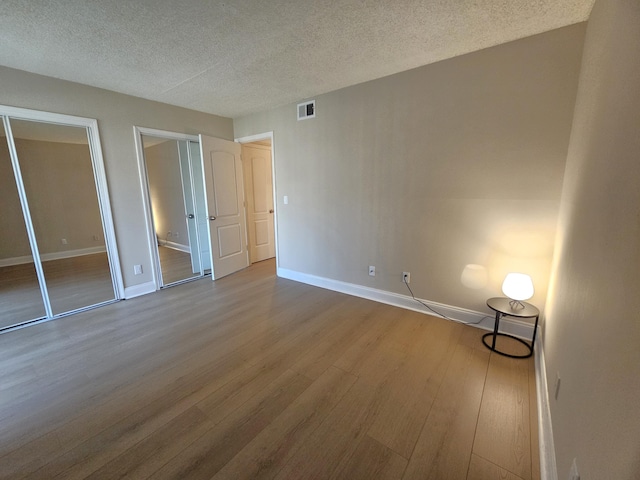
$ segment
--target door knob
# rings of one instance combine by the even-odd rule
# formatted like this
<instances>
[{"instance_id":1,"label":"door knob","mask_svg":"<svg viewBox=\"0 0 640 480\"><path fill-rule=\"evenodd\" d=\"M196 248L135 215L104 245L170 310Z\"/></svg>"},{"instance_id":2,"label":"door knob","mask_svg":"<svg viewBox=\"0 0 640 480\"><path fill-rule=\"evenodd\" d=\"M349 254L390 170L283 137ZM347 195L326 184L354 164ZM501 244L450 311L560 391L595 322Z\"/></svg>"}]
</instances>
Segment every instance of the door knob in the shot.
<instances>
[{"instance_id":1,"label":"door knob","mask_svg":"<svg viewBox=\"0 0 640 480\"><path fill-rule=\"evenodd\" d=\"M194 214L188 214L187 217L189 219L193 219L195 218Z\"/></svg>"},{"instance_id":2,"label":"door knob","mask_svg":"<svg viewBox=\"0 0 640 480\"><path fill-rule=\"evenodd\" d=\"M275 210L271 209L270 208L269 213L274 213L274 211Z\"/></svg>"},{"instance_id":3,"label":"door knob","mask_svg":"<svg viewBox=\"0 0 640 480\"><path fill-rule=\"evenodd\" d=\"M216 220L216 216L212 215L210 217L209 215L209 220L212 221Z\"/></svg>"}]
</instances>

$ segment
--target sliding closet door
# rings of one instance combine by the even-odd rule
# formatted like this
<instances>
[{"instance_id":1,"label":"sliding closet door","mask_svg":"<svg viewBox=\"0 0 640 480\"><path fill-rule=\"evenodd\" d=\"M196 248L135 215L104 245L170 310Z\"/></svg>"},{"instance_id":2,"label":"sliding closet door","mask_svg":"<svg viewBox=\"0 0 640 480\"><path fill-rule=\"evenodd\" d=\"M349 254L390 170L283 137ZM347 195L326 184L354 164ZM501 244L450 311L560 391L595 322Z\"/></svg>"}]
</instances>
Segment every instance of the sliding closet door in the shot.
<instances>
[{"instance_id":1,"label":"sliding closet door","mask_svg":"<svg viewBox=\"0 0 640 480\"><path fill-rule=\"evenodd\" d=\"M135 127L139 166L148 219L148 231L154 257L156 282L159 288L202 277L210 273L211 261L202 162L197 137L176 133Z\"/></svg>"},{"instance_id":2,"label":"sliding closet door","mask_svg":"<svg viewBox=\"0 0 640 480\"><path fill-rule=\"evenodd\" d=\"M106 302L116 298L106 245L87 128L26 120L9 119L36 242L42 263L43 274L51 306L52 316Z\"/></svg>"},{"instance_id":3,"label":"sliding closet door","mask_svg":"<svg viewBox=\"0 0 640 480\"><path fill-rule=\"evenodd\" d=\"M9 151L4 126L0 121L0 203L2 210L0 217L0 282L0 329L31 320L45 317L46 313L30 245Z\"/></svg>"},{"instance_id":4,"label":"sliding closet door","mask_svg":"<svg viewBox=\"0 0 640 480\"><path fill-rule=\"evenodd\" d=\"M199 143L194 141L189 141L189 155L193 185L194 202L197 227L198 243L200 251L200 256L202 268L205 272L210 273L212 268L211 253L209 241L209 219L207 215L206 204L206 196L204 184L204 172Z\"/></svg>"},{"instance_id":5,"label":"sliding closet door","mask_svg":"<svg viewBox=\"0 0 640 480\"><path fill-rule=\"evenodd\" d=\"M177 141L178 150L184 207L185 207L186 226L188 237L188 243L191 257L192 273L198 275L202 275L202 267L199 252L196 218L197 218L194 199L193 184L188 151L188 141Z\"/></svg>"}]
</instances>

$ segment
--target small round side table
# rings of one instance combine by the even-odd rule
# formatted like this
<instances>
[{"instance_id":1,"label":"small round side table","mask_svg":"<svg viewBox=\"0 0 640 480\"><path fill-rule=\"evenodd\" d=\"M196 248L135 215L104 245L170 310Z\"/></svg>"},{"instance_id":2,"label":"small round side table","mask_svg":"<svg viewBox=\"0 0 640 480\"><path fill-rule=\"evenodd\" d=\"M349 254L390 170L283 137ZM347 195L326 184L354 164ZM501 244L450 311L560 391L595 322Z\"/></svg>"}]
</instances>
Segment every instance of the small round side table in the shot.
<instances>
[{"instance_id":1,"label":"small round side table","mask_svg":"<svg viewBox=\"0 0 640 480\"><path fill-rule=\"evenodd\" d=\"M484 334L482 338L484 345L492 351L505 356L513 358L529 358L533 353L539 318L539 312L538 308L526 302L522 302L514 303L511 299L504 297L495 297L487 300L487 306L496 312L494 327L493 332ZM535 318L535 322L533 334L530 344L519 338L509 334L503 333L499 333L499 325L500 319L504 316L509 316L521 318ZM513 355L500 351L496 347L496 340L498 336L511 338L525 345L530 353L523 355ZM490 346L485 340L488 336L493 338Z\"/></svg>"}]
</instances>

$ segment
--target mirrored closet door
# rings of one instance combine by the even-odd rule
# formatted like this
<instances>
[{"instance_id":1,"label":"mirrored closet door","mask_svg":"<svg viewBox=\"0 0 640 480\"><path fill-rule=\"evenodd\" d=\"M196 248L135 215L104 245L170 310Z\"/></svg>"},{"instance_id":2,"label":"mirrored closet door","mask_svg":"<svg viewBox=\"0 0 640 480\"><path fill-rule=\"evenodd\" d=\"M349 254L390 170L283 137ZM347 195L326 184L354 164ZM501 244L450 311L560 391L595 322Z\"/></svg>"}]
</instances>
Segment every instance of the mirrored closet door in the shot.
<instances>
[{"instance_id":1,"label":"mirrored closet door","mask_svg":"<svg viewBox=\"0 0 640 480\"><path fill-rule=\"evenodd\" d=\"M0 164L2 205L0 255L0 329L40 320L45 320L111 302L121 298L122 286L101 158L95 120L4 107L0 107L2 118Z\"/></svg>"},{"instance_id":2,"label":"mirrored closet door","mask_svg":"<svg viewBox=\"0 0 640 480\"><path fill-rule=\"evenodd\" d=\"M46 314L42 294L27 232L20 198L16 184L4 126L0 125L0 195L0 203L2 207L2 213L0 217L0 228L3 233L0 238L0 328L22 323L34 319L43 318Z\"/></svg>"},{"instance_id":3,"label":"mirrored closet door","mask_svg":"<svg viewBox=\"0 0 640 480\"><path fill-rule=\"evenodd\" d=\"M141 128L136 128L141 174L144 185L148 216L148 228L155 258L156 280L158 287L163 287L202 277L211 273L211 258L202 162L198 138L187 135Z\"/></svg>"}]
</instances>

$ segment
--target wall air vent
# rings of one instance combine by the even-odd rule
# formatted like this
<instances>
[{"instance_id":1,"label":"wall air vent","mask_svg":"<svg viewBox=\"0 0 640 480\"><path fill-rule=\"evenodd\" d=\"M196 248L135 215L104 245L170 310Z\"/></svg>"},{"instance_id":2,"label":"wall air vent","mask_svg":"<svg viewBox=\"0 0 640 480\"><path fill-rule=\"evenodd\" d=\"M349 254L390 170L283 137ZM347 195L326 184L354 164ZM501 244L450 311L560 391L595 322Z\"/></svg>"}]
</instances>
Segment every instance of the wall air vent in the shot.
<instances>
[{"instance_id":1,"label":"wall air vent","mask_svg":"<svg viewBox=\"0 0 640 480\"><path fill-rule=\"evenodd\" d=\"M301 103L297 105L297 121L301 120L315 118L315 99L307 102Z\"/></svg>"}]
</instances>

